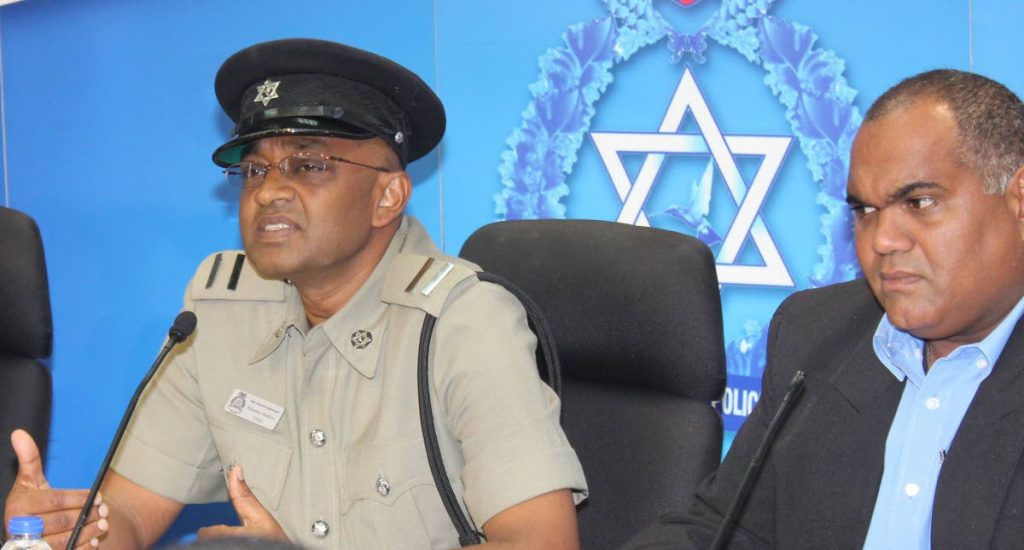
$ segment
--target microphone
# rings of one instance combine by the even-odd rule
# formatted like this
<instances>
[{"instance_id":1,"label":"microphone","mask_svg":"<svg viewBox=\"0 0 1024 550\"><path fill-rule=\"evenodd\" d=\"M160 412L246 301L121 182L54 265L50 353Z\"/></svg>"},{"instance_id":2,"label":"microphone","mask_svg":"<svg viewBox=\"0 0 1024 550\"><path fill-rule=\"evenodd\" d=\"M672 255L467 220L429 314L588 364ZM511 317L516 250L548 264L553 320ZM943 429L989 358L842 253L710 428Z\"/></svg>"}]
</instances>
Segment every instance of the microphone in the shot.
<instances>
[{"instance_id":1,"label":"microphone","mask_svg":"<svg viewBox=\"0 0 1024 550\"><path fill-rule=\"evenodd\" d=\"M193 312L186 310L178 314L168 332L168 336L175 344L180 343L189 337L196 327L197 323L197 317Z\"/></svg>"},{"instance_id":2,"label":"microphone","mask_svg":"<svg viewBox=\"0 0 1024 550\"><path fill-rule=\"evenodd\" d=\"M739 490L733 500L710 547L711 550L722 550L731 537L734 524L748 497L751 489L762 464L763 459L774 440L775 436L803 388L805 376L803 371L797 371L789 385L786 393L748 467L743 479Z\"/></svg>"},{"instance_id":3,"label":"microphone","mask_svg":"<svg viewBox=\"0 0 1024 550\"><path fill-rule=\"evenodd\" d=\"M73 550L84 526L91 506L108 471L114 455L122 438L142 392L172 348L189 337L197 326L197 318L193 312L186 310L178 314L168 332L168 340L159 353L154 362L134 393L116 431L105 458L94 481L67 545L66 550Z\"/></svg>"}]
</instances>

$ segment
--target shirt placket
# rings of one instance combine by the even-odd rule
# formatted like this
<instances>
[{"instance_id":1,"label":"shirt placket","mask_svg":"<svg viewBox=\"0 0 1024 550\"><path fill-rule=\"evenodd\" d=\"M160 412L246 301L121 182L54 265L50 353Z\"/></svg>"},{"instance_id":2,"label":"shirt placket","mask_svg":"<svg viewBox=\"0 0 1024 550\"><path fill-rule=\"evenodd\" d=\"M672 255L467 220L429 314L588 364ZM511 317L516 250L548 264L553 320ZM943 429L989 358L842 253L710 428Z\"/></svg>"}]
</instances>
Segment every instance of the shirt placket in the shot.
<instances>
[{"instance_id":1,"label":"shirt placket","mask_svg":"<svg viewBox=\"0 0 1024 550\"><path fill-rule=\"evenodd\" d=\"M333 433L328 413L332 408L336 371L336 354L321 329L307 341L300 351L302 387L299 396L298 408L300 412L298 420L301 437L299 444L305 483L304 489L305 521L308 526L307 546L340 548L343 537L337 511L338 476L336 472L334 450L340 434Z\"/></svg>"},{"instance_id":2,"label":"shirt placket","mask_svg":"<svg viewBox=\"0 0 1024 550\"><path fill-rule=\"evenodd\" d=\"M943 448L943 409L948 391L943 373L934 372L926 376L914 399L912 419L908 430L901 463L901 478L900 489L902 493L900 505L906 507L906 517L914 525L929 523L929 519L940 467Z\"/></svg>"}]
</instances>

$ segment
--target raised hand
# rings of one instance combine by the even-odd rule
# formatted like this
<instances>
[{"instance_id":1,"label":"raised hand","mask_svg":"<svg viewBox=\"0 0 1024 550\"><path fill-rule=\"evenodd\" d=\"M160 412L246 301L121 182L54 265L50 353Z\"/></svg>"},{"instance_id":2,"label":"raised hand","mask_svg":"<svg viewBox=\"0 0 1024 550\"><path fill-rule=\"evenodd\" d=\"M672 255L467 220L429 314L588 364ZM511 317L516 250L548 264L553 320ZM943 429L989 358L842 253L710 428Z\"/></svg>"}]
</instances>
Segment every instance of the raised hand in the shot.
<instances>
[{"instance_id":1,"label":"raised hand","mask_svg":"<svg viewBox=\"0 0 1024 550\"><path fill-rule=\"evenodd\" d=\"M208 527L199 530L197 537L201 540L224 537L247 537L289 541L280 525L256 498L244 480L244 474L241 466L236 465L229 469L227 487L230 499L242 524L241 526L232 526L220 525Z\"/></svg>"},{"instance_id":2,"label":"raised hand","mask_svg":"<svg viewBox=\"0 0 1024 550\"><path fill-rule=\"evenodd\" d=\"M44 520L44 538L53 549L61 549L66 547L78 516L88 497L88 490L63 490L51 488L44 475L42 460L37 446L32 437L26 431L18 429L11 434L11 443L17 457L19 470L5 505L5 517L38 515ZM107 505L103 504L101 495L97 495L79 539L79 548L98 547L100 538L109 528L107 519L108 511Z\"/></svg>"}]
</instances>

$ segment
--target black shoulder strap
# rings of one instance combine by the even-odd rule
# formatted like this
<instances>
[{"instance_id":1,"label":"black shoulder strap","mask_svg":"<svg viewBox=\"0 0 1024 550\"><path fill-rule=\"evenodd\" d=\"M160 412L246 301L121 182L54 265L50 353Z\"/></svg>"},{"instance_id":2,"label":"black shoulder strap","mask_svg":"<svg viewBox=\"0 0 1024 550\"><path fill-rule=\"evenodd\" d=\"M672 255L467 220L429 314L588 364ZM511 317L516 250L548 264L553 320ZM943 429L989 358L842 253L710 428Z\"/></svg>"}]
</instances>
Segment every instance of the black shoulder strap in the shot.
<instances>
[{"instance_id":1,"label":"black shoulder strap","mask_svg":"<svg viewBox=\"0 0 1024 550\"><path fill-rule=\"evenodd\" d=\"M466 546L482 543L483 536L463 513L449 480L444 466L433 418L430 396L429 369L429 355L431 341L437 318L426 313L419 340L417 376L420 423L431 473L443 504L459 536L460 546ZM481 271L477 275L480 280L501 285L520 300L524 307L537 338L546 367L546 382L561 397L561 373L559 360L549 325L537 306L522 290L500 276Z\"/></svg>"}]
</instances>

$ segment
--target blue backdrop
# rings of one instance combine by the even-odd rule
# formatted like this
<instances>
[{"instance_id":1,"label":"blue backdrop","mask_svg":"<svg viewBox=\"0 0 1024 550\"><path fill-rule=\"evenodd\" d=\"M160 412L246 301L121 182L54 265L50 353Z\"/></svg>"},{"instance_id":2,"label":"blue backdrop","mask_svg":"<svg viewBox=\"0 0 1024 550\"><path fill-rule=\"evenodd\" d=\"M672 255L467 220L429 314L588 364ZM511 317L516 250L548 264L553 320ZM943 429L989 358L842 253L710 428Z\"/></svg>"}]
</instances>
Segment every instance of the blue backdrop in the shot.
<instances>
[{"instance_id":1,"label":"blue backdrop","mask_svg":"<svg viewBox=\"0 0 1024 550\"><path fill-rule=\"evenodd\" d=\"M721 404L728 430L735 430L757 400L767 322L781 299L794 291L856 276L843 193L849 142L869 102L902 77L937 66L976 70L1024 93L1024 76L1015 55L1013 22L1024 20L1024 4L1011 0L814 2L802 0L518 0L514 2L447 0L314 1L202 0L27 0L1 8L4 203L36 217L46 246L55 321L53 430L47 472L55 486L84 486L91 480L127 400L180 306L181 293L196 264L212 250L239 247L234 193L208 158L232 127L217 105L211 83L221 61L245 45L269 39L301 35L341 41L397 59L433 85L448 108L449 130L437 152L411 166L416 187L410 208L448 252L456 252L473 229L497 219L540 217L594 218L657 226L695 235L711 245L720 266L730 384Z\"/></svg>"}]
</instances>

